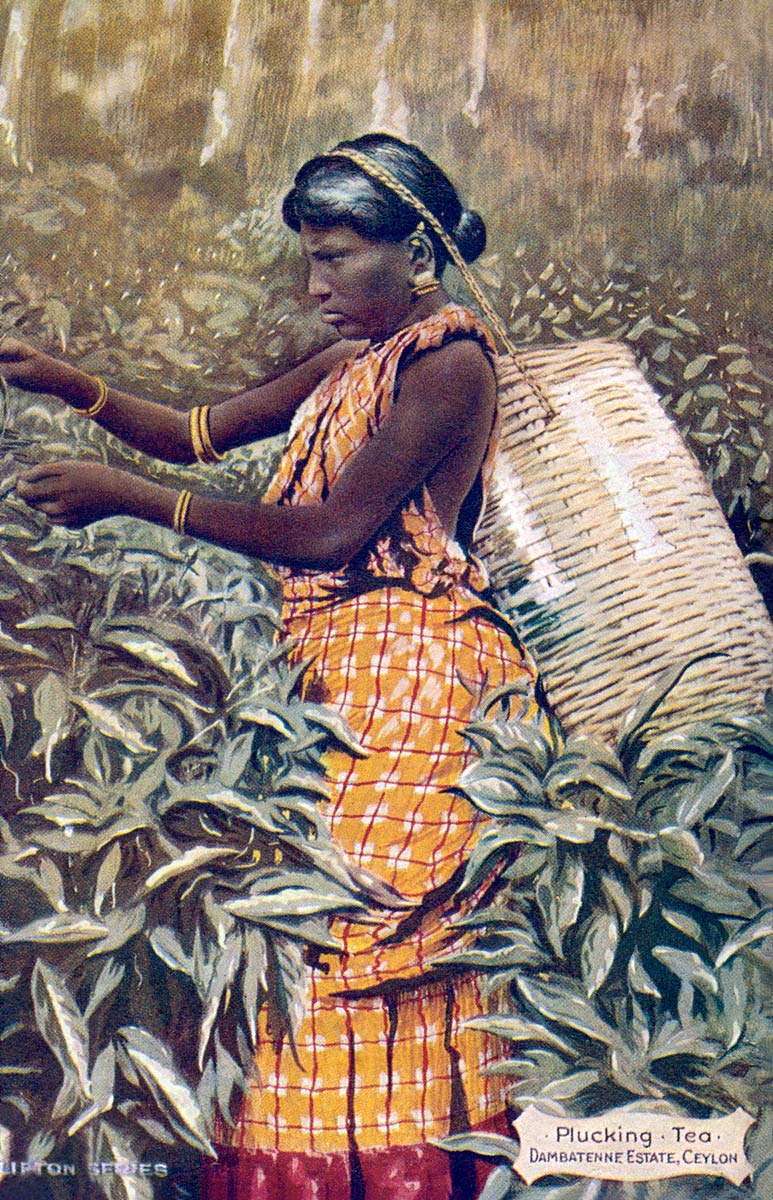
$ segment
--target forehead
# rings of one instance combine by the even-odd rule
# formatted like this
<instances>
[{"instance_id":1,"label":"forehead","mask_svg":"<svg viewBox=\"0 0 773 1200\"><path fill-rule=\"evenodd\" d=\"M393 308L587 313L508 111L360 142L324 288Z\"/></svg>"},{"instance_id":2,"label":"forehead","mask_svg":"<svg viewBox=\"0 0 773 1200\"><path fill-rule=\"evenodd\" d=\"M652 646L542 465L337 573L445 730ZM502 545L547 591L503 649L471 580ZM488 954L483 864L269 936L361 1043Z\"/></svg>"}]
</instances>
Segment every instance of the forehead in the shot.
<instances>
[{"instance_id":1,"label":"forehead","mask_svg":"<svg viewBox=\"0 0 773 1200\"><path fill-rule=\"evenodd\" d=\"M325 226L313 225L301 220L300 229L300 237L301 247L304 254L345 250L357 250L372 247L378 243L363 237L348 225L340 224Z\"/></svg>"}]
</instances>

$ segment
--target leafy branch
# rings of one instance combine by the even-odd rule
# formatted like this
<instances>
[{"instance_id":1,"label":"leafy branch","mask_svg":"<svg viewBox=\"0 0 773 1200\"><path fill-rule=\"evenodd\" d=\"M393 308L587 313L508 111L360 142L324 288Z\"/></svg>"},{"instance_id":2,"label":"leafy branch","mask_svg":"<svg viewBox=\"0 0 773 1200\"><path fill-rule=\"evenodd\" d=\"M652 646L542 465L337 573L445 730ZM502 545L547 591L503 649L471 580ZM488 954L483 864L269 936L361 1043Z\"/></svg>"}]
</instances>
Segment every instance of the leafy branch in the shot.
<instances>
[{"instance_id":1,"label":"leafy branch","mask_svg":"<svg viewBox=\"0 0 773 1200\"><path fill-rule=\"evenodd\" d=\"M626 720L615 751L582 735L567 736L554 720L547 735L530 725L499 719L478 721L467 732L479 754L459 781L459 790L492 819L469 859L462 889L485 888L475 914L464 919L472 936L465 962L482 973L495 1010L474 1020L471 1026L503 1039L507 1053L493 1070L507 1080L509 1104L517 1111L531 1104L556 1115L588 1116L622 1105L653 1103L677 1114L703 1117L744 1108L758 1121L748 1139L757 1196L766 1196L771 1177L765 1099L770 1093L771 1021L763 1001L771 986L771 963L762 953L773 932L773 909L765 899L764 876L771 849L770 819L773 795L773 697L764 714L737 714L658 735L649 720L686 667L684 663L661 676ZM486 1199L521 1196L527 1190L508 1165L515 1153L485 1133L448 1139L444 1146L490 1155L500 1162L483 1194ZM563 1182L558 1178L545 1189L531 1186L527 1193L564 1199L593 1196L598 1181ZM741 1196L748 1191L703 1179L700 1195ZM668 1195L696 1195L696 1183L668 1180ZM665 1195L661 1184L651 1184L647 1195Z\"/></svg>"}]
</instances>

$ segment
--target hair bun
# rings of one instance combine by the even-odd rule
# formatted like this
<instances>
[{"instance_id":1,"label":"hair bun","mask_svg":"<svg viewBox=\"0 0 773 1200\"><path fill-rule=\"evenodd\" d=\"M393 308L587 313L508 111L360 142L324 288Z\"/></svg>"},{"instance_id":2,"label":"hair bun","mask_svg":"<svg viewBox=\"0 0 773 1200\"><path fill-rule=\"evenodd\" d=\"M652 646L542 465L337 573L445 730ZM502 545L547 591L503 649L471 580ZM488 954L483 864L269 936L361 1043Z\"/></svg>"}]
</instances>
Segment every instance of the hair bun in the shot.
<instances>
[{"instance_id":1,"label":"hair bun","mask_svg":"<svg viewBox=\"0 0 773 1200\"><path fill-rule=\"evenodd\" d=\"M478 258L485 248L486 244L486 229L484 221L477 212L469 209L463 209L452 235L465 261L469 263Z\"/></svg>"}]
</instances>

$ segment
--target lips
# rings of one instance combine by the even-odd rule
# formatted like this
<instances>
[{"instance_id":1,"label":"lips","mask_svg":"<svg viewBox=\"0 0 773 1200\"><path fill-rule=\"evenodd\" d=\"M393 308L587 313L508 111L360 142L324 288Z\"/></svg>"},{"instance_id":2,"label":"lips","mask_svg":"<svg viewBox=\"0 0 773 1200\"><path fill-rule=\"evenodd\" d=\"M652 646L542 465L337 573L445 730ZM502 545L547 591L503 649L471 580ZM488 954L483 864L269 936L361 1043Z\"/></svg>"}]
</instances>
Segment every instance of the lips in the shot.
<instances>
[{"instance_id":1,"label":"lips","mask_svg":"<svg viewBox=\"0 0 773 1200\"><path fill-rule=\"evenodd\" d=\"M320 315L323 322L330 324L337 324L343 321L347 320L347 315L337 311L332 311L320 310Z\"/></svg>"}]
</instances>

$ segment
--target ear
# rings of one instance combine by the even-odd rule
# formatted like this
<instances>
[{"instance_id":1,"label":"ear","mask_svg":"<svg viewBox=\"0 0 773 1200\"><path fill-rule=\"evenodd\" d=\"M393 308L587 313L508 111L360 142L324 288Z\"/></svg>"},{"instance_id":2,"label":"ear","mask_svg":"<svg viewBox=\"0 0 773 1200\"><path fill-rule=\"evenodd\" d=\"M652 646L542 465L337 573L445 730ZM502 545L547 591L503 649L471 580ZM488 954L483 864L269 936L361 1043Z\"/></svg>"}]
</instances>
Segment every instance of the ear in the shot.
<instances>
[{"instance_id":1,"label":"ear","mask_svg":"<svg viewBox=\"0 0 773 1200\"><path fill-rule=\"evenodd\" d=\"M408 243L411 265L417 273L425 271L435 273L435 258L433 246L429 237L423 231L417 230L408 237Z\"/></svg>"}]
</instances>

